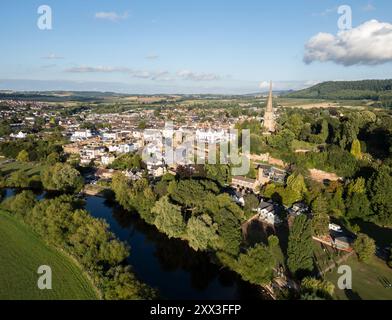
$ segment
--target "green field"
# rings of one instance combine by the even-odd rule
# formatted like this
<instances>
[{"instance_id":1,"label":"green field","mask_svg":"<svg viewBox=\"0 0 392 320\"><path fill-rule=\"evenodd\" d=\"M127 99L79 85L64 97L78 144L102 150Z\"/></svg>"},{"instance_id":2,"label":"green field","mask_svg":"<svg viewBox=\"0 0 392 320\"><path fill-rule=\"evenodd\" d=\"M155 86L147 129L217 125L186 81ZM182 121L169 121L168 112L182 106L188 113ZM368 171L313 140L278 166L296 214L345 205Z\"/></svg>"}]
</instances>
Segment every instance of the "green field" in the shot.
<instances>
[{"instance_id":1,"label":"green field","mask_svg":"<svg viewBox=\"0 0 392 320\"><path fill-rule=\"evenodd\" d=\"M38 175L40 174L42 170L46 167L46 165L37 163L23 163L15 161L14 162L6 163L1 163L0 166L0 171L1 171L5 174L9 174L15 171L22 170L29 176Z\"/></svg>"},{"instance_id":2,"label":"green field","mask_svg":"<svg viewBox=\"0 0 392 320\"><path fill-rule=\"evenodd\" d=\"M392 288L385 288L380 281L380 278L387 278L391 284L392 282L392 269L387 266L385 262L375 257L367 264L359 262L357 258L353 255L348 261L342 264L351 266L352 270L352 284L353 288L352 291L345 292L344 290L340 290L337 286L338 278L342 275L337 273L337 268L326 274L326 279L332 282L335 286L335 298L341 300L360 300L358 299L367 300L392 300Z\"/></svg>"},{"instance_id":3,"label":"green field","mask_svg":"<svg viewBox=\"0 0 392 320\"><path fill-rule=\"evenodd\" d=\"M55 249L48 246L36 235L29 228L7 213L0 211L0 300L65 300L63 299L77 300L81 299L85 300L98 299L96 291L88 279L70 258ZM37 283L39 276L37 272L40 265L47 265L51 267L52 271L52 290L42 290L38 289Z\"/></svg>"}]
</instances>

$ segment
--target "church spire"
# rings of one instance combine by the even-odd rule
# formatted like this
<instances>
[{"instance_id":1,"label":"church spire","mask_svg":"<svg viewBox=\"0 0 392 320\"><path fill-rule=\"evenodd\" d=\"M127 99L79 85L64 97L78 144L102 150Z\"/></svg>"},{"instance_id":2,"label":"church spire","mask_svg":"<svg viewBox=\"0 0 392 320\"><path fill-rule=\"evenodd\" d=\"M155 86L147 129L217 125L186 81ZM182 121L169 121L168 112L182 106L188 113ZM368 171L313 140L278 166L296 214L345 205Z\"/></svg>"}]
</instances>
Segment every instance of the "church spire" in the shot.
<instances>
[{"instance_id":1,"label":"church spire","mask_svg":"<svg viewBox=\"0 0 392 320\"><path fill-rule=\"evenodd\" d=\"M263 125L266 132L266 133L270 133L275 131L275 123L273 107L273 95L272 86L272 82L271 80L270 85L269 95L268 98L266 108L264 116L264 121Z\"/></svg>"}]
</instances>

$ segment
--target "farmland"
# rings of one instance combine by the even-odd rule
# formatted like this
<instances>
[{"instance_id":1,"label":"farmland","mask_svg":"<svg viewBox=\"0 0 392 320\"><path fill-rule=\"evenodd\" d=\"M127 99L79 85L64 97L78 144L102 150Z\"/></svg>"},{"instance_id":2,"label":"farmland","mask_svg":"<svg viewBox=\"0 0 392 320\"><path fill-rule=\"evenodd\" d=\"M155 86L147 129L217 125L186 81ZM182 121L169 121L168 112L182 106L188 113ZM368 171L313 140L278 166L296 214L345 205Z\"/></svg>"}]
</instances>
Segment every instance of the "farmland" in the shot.
<instances>
[{"instance_id":1,"label":"farmland","mask_svg":"<svg viewBox=\"0 0 392 320\"><path fill-rule=\"evenodd\" d=\"M89 300L98 298L96 291L88 279L74 262L69 258L55 249L47 245L27 227L9 214L4 212L0 212L0 299L11 300L62 300L66 299L77 300ZM42 265L46 265L51 267L52 271L52 290L40 290L37 286L37 281L39 277L37 273L38 267Z\"/></svg>"}]
</instances>

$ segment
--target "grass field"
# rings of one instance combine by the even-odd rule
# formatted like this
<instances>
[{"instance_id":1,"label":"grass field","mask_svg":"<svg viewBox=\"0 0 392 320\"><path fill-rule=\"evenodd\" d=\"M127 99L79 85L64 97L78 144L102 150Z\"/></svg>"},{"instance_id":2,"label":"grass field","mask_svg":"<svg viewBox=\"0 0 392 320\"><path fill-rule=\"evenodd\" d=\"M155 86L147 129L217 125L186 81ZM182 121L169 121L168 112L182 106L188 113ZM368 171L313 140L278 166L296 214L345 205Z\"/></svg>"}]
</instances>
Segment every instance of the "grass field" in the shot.
<instances>
[{"instance_id":1,"label":"grass field","mask_svg":"<svg viewBox=\"0 0 392 320\"><path fill-rule=\"evenodd\" d=\"M32 176L40 174L40 172L47 166L43 164L31 163L25 163L14 161L15 162L5 163L1 163L0 166L0 170L5 174L9 174L15 171L21 170L25 171L26 174L31 177Z\"/></svg>"},{"instance_id":2,"label":"grass field","mask_svg":"<svg viewBox=\"0 0 392 320\"><path fill-rule=\"evenodd\" d=\"M81 299L86 300L96 299L98 298L95 290L91 283L79 268L71 259L57 250L48 246L26 226L7 213L0 211L0 300L62 300L66 299L77 300ZM37 283L39 276L37 272L40 265L47 265L51 267L52 271L52 290L38 290Z\"/></svg>"},{"instance_id":3,"label":"grass field","mask_svg":"<svg viewBox=\"0 0 392 320\"><path fill-rule=\"evenodd\" d=\"M387 266L385 262L375 257L367 264L359 262L356 256L352 256L348 261L343 263L343 264L351 266L352 270L352 291L344 291L337 288L337 284L338 278L342 275L337 273L337 268L326 274L326 279L332 282L335 286L335 298L341 300L360 300L358 299L367 300L392 300L392 288L385 288L380 281L381 278L386 278L392 284L392 269Z\"/></svg>"}]
</instances>

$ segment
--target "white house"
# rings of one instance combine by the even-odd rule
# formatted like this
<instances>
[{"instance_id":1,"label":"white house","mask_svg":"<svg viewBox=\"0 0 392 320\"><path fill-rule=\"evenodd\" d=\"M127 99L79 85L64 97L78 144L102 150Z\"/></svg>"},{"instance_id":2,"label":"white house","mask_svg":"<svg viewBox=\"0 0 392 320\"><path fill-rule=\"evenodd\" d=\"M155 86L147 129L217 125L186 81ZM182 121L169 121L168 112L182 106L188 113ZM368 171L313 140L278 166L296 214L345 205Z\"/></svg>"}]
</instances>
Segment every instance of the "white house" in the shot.
<instances>
[{"instance_id":1,"label":"white house","mask_svg":"<svg viewBox=\"0 0 392 320\"><path fill-rule=\"evenodd\" d=\"M101 135L104 140L116 140L118 138L118 134L114 132L103 132Z\"/></svg>"},{"instance_id":2,"label":"white house","mask_svg":"<svg viewBox=\"0 0 392 320\"><path fill-rule=\"evenodd\" d=\"M272 225L280 224L282 222L277 213L275 209L275 204L271 201L267 201L267 202L262 200L257 209L258 217L259 219L264 221Z\"/></svg>"},{"instance_id":3,"label":"white house","mask_svg":"<svg viewBox=\"0 0 392 320\"><path fill-rule=\"evenodd\" d=\"M202 130L198 129L197 131L196 129L196 139L198 142L211 143L209 144L224 142L224 141L228 141L229 137L223 129L217 131L209 129L210 130Z\"/></svg>"},{"instance_id":4,"label":"white house","mask_svg":"<svg viewBox=\"0 0 392 320\"><path fill-rule=\"evenodd\" d=\"M113 163L116 158L114 158L116 157L110 154L106 154L101 156L101 161L102 165L107 166Z\"/></svg>"},{"instance_id":5,"label":"white house","mask_svg":"<svg viewBox=\"0 0 392 320\"><path fill-rule=\"evenodd\" d=\"M88 139L92 137L93 135L91 131L91 130L86 129L88 130L75 131L72 135L71 137L71 141L76 141Z\"/></svg>"},{"instance_id":6,"label":"white house","mask_svg":"<svg viewBox=\"0 0 392 320\"><path fill-rule=\"evenodd\" d=\"M11 139L12 138L21 139L25 139L27 136L27 134L22 132L21 130L18 134L10 134Z\"/></svg>"}]
</instances>

